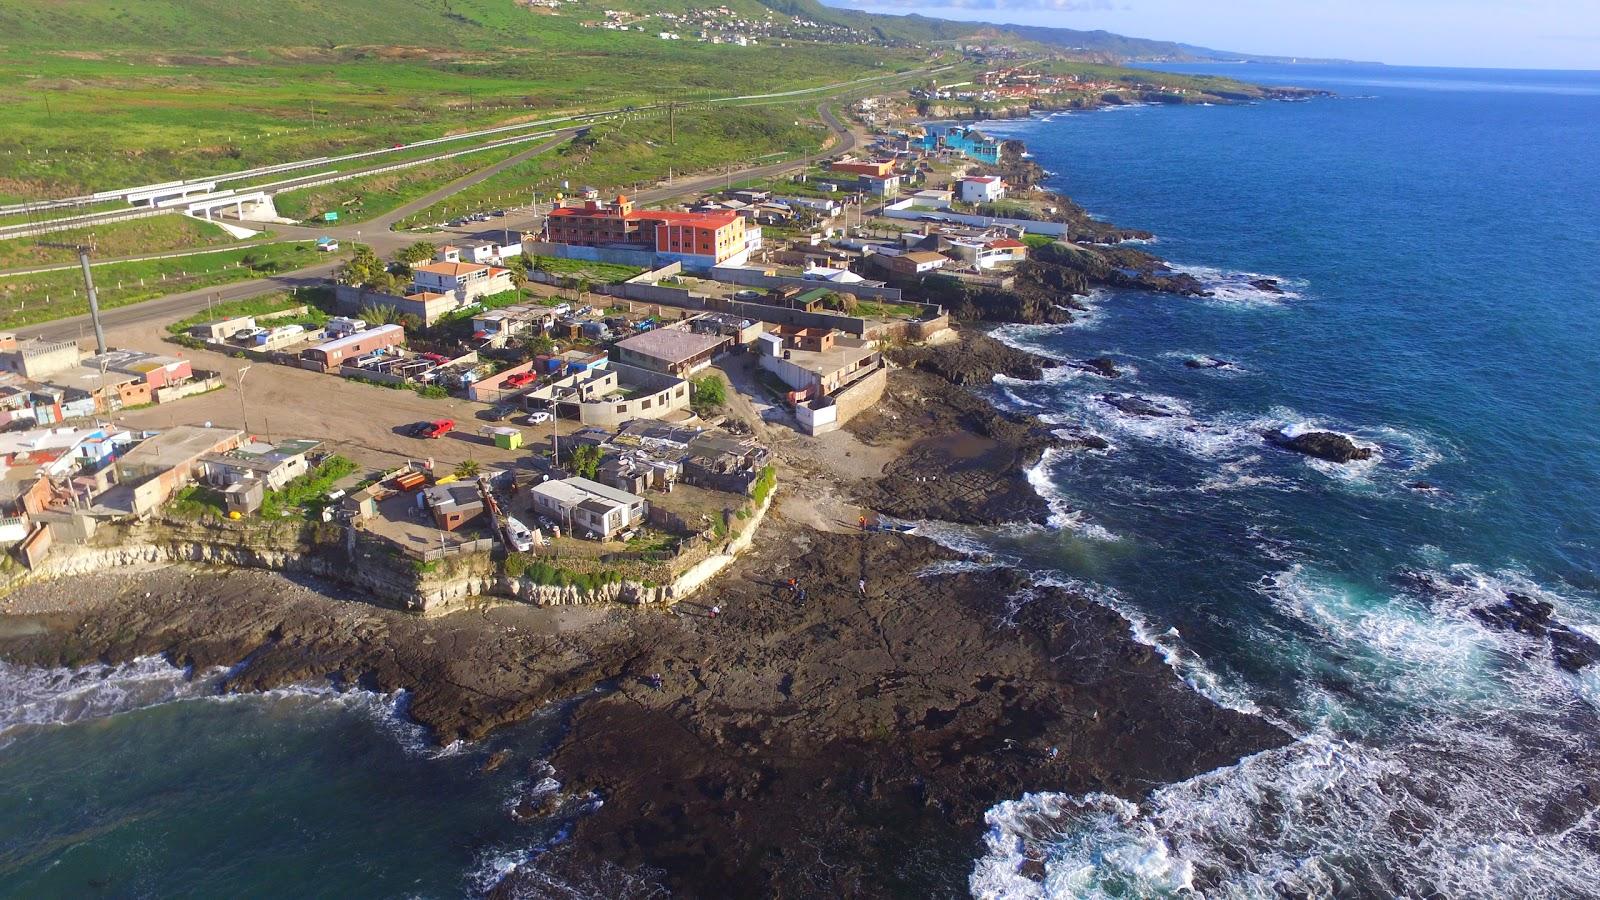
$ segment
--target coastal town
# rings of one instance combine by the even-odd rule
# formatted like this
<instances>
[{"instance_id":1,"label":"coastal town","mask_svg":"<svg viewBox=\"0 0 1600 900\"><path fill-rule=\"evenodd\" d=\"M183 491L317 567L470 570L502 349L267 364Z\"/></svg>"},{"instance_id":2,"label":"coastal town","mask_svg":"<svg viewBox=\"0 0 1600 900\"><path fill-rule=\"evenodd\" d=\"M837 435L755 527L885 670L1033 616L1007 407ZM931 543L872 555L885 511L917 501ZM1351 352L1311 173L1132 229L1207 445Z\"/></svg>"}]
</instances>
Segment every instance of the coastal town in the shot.
<instances>
[{"instance_id":1,"label":"coastal town","mask_svg":"<svg viewBox=\"0 0 1600 900\"><path fill-rule=\"evenodd\" d=\"M512 229L507 210L447 224L442 239L427 233L387 261L360 247L330 284L263 301L212 304L129 346L0 335L4 387L5 537L23 580L65 564L130 527L211 522L212 541L249 543L258 526L291 521L341 530L353 559L409 559L420 586L430 572L496 570L501 592L534 597L577 592L631 601L680 600L751 542L784 467L773 445L801 458L827 455L828 438L883 399L896 352L957 342L948 308L928 299L931 285L1004 292L1032 250L1071 239L1048 191L1005 181L1001 143L963 125L898 123L870 131L864 146L780 176L642 206L626 195L581 187L522 214L531 227ZM455 587L410 591L404 605L428 611L469 596L478 586L458 579ZM911 529L862 506L840 515L860 528ZM328 418L317 410L330 394L348 395L361 409Z\"/></svg>"},{"instance_id":2,"label":"coastal town","mask_svg":"<svg viewBox=\"0 0 1600 900\"><path fill-rule=\"evenodd\" d=\"M1153 420L1175 414L1121 385L1121 360L1043 358L986 334L996 323L1068 324L1097 287L1204 296L1209 286L1137 247L1150 233L1098 220L1054 189L1020 141L996 139L970 118L930 118L930 103L985 103L988 90L1075 91L1011 68L983 69L978 90L957 81L864 94L817 108L821 145L790 156L653 179L563 180L522 196L473 195L471 174L383 216L345 223L349 204L281 216L272 199L181 183L146 188L133 212L276 230L298 243L289 273L105 309L0 335L0 541L0 649L7 664L65 667L140 660L216 677L217 694L290 687L393 698L392 717L421 727L429 744L473 756L478 778L514 771L517 781L496 814L520 828L555 823L575 836L555 851L495 872L492 885L515 896L552 870L585 879L593 858L647 867L692 896L748 881L751 895L854 894L873 879L859 866L821 877L805 858L752 874L796 844L786 810L829 798L797 834L824 859L868 858L887 872L902 821L954 847L997 799L1054 782L1121 791L1203 772L1290 739L1278 727L1192 692L1113 607L939 540L949 526L1053 527L1063 512L1034 479L1054 454L1107 452L1106 437L993 403L996 380L1037 383L1062 366L1104 385L1104 407ZM551 709L570 719L535 752L490 747L491 734L541 721ZM1316 432L1279 435L1282 449L1329 458L1362 450ZM574 125L520 155L584 143L600 126ZM1227 369L1229 360L1193 357L1184 371ZM926 884L956 884L948 866Z\"/></svg>"}]
</instances>

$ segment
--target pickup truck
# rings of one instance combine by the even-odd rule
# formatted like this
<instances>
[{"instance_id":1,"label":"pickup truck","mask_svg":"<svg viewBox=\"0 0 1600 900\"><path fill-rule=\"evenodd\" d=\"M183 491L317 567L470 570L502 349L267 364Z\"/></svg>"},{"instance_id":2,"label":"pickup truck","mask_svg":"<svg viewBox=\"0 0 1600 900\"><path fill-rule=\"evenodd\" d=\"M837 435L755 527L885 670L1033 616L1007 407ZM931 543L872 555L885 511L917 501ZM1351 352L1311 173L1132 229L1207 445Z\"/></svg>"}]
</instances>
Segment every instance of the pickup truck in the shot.
<instances>
[{"instance_id":1,"label":"pickup truck","mask_svg":"<svg viewBox=\"0 0 1600 900\"><path fill-rule=\"evenodd\" d=\"M537 381L538 377L536 373L530 371L517 373L510 376L505 380L505 386L512 389L520 388Z\"/></svg>"},{"instance_id":2,"label":"pickup truck","mask_svg":"<svg viewBox=\"0 0 1600 900\"><path fill-rule=\"evenodd\" d=\"M441 419L428 422L417 423L410 428L410 436L427 439L436 439L453 430L455 426L454 421L449 419Z\"/></svg>"}]
</instances>

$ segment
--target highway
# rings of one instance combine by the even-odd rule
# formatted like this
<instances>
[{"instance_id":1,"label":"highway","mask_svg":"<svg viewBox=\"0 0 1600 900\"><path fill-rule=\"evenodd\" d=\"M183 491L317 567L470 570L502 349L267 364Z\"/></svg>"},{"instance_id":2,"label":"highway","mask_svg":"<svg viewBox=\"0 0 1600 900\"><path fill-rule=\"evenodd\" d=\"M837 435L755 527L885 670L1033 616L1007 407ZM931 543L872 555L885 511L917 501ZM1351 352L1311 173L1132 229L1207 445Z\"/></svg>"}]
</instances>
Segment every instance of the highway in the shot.
<instances>
[{"instance_id":1,"label":"highway","mask_svg":"<svg viewBox=\"0 0 1600 900\"><path fill-rule=\"evenodd\" d=\"M393 232L389 228L399 221L526 160L561 145L588 126L577 126L555 133L548 141L459 179L405 205L366 222L321 228L276 225L272 228L282 241L329 236L348 243L366 243L382 256L428 236ZM209 303L244 299L272 292L326 284L341 263L329 262L290 273L172 295L101 311L101 321L105 329L170 322L204 309ZM789 160L730 172L690 177L638 192L635 197L639 203L657 202L688 193L713 189L732 177L739 180L774 178L803 168L804 161ZM86 314L18 328L17 335L72 341L92 331ZM817 158L842 155L856 148L860 138L823 103L817 109L825 124L834 132L835 140ZM534 230L540 218L532 214L498 221L494 227L476 231L488 240L505 230ZM472 229L457 229L450 232L464 237L474 233ZM725 99L758 99L762 96L791 96L786 94Z\"/></svg>"}]
</instances>

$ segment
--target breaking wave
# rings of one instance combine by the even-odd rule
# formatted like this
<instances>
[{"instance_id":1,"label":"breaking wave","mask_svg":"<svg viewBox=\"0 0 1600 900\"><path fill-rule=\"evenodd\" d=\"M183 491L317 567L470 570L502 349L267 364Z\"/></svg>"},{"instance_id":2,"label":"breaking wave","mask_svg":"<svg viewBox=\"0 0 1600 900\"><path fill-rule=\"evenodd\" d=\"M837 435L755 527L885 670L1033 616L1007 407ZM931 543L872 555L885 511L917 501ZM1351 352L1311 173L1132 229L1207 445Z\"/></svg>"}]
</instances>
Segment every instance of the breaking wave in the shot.
<instances>
[{"instance_id":1,"label":"breaking wave","mask_svg":"<svg viewBox=\"0 0 1600 900\"><path fill-rule=\"evenodd\" d=\"M1234 272L1206 266L1183 265L1168 263L1172 271L1193 276L1211 296L1204 298L1220 305L1243 306L1280 306L1286 301L1301 300L1307 284L1304 280L1251 272ZM1275 282L1278 290L1264 287L1259 282Z\"/></svg>"}]
</instances>

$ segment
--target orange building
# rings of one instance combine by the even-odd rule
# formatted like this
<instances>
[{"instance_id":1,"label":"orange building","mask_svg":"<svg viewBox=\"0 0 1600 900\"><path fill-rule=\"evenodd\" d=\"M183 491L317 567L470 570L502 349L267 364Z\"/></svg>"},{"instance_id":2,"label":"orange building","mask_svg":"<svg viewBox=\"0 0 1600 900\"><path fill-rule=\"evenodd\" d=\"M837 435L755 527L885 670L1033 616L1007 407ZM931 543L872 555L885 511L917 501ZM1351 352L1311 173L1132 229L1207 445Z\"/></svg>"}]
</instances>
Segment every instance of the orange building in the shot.
<instances>
[{"instance_id":1,"label":"orange building","mask_svg":"<svg viewBox=\"0 0 1600 900\"><path fill-rule=\"evenodd\" d=\"M884 178L894 173L894 161L883 161L873 160L867 161L833 162L830 167L831 171Z\"/></svg>"},{"instance_id":2,"label":"orange building","mask_svg":"<svg viewBox=\"0 0 1600 900\"><path fill-rule=\"evenodd\" d=\"M750 250L759 245L759 230L753 234L746 229L745 219L733 211L697 213L656 210L635 210L627 197L619 196L615 202L587 201L580 205L554 208L547 219L546 236L550 242L577 246L649 248L666 257L692 264L715 265L729 262L742 263Z\"/></svg>"}]
</instances>

